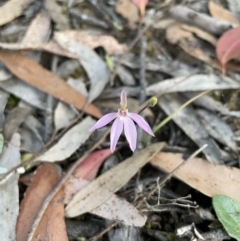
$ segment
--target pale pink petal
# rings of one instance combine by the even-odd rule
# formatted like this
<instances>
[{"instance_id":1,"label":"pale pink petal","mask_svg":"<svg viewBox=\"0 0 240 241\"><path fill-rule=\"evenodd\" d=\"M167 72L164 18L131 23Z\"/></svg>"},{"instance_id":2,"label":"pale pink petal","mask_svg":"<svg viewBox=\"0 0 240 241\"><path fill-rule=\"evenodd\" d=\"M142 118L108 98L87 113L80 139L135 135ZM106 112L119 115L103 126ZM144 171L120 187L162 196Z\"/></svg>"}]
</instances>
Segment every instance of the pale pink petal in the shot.
<instances>
[{"instance_id":1,"label":"pale pink petal","mask_svg":"<svg viewBox=\"0 0 240 241\"><path fill-rule=\"evenodd\" d=\"M113 153L114 149L115 151L116 145L121 134L123 130L123 121L118 118L114 121L114 122L111 129L110 138L111 146L110 148Z\"/></svg>"},{"instance_id":2,"label":"pale pink petal","mask_svg":"<svg viewBox=\"0 0 240 241\"><path fill-rule=\"evenodd\" d=\"M136 148L137 137L137 133L135 124L134 123L130 117L126 117L125 119L124 117L124 132L128 142L130 146L130 149L134 152Z\"/></svg>"},{"instance_id":3,"label":"pale pink petal","mask_svg":"<svg viewBox=\"0 0 240 241\"><path fill-rule=\"evenodd\" d=\"M94 132L93 131L102 127L106 125L116 118L119 115L116 113L110 113L108 114L107 114L100 118L96 123L90 130L90 132Z\"/></svg>"},{"instance_id":4,"label":"pale pink petal","mask_svg":"<svg viewBox=\"0 0 240 241\"><path fill-rule=\"evenodd\" d=\"M149 134L153 136L154 136L154 134L151 129L149 125L144 119L144 118L139 115L135 113L128 113L128 116L134 120L141 128Z\"/></svg>"},{"instance_id":5,"label":"pale pink petal","mask_svg":"<svg viewBox=\"0 0 240 241\"><path fill-rule=\"evenodd\" d=\"M120 106L128 107L127 106L127 94L125 90L124 89L121 91L120 102Z\"/></svg>"}]
</instances>

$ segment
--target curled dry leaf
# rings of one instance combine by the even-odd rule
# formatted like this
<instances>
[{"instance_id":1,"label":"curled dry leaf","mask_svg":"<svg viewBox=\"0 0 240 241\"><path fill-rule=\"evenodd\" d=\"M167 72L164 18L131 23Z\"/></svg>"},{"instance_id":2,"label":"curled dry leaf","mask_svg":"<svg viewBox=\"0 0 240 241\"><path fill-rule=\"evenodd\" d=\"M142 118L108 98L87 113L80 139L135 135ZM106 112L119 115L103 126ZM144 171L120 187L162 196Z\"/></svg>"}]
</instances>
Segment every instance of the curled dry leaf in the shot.
<instances>
[{"instance_id":1,"label":"curled dry leaf","mask_svg":"<svg viewBox=\"0 0 240 241\"><path fill-rule=\"evenodd\" d=\"M70 52L74 53L78 55L78 59L80 63L86 71L91 83L91 85L88 97L88 103L90 103L100 95L108 82L110 78L110 74L109 69L106 63L91 49L79 42L68 36L61 33L56 33L55 38L61 46Z\"/></svg>"},{"instance_id":2,"label":"curled dry leaf","mask_svg":"<svg viewBox=\"0 0 240 241\"><path fill-rule=\"evenodd\" d=\"M200 158L192 158L175 173L174 176L179 179L186 183L197 190L208 196L212 197L215 195L220 194L225 195L240 202L240 194L239 190L240 176L240 171L238 168L223 166L225 165L215 165L208 162ZM183 157L181 153L159 153L152 159L151 164L162 170L167 172L171 172L184 161Z\"/></svg>"},{"instance_id":3,"label":"curled dry leaf","mask_svg":"<svg viewBox=\"0 0 240 241\"><path fill-rule=\"evenodd\" d=\"M239 27L229 30L223 34L220 38L217 43L216 50L217 57L221 64L223 75L226 71L225 66L228 61L230 61L230 60L240 56L240 37L239 39L240 33L240 27Z\"/></svg>"},{"instance_id":4,"label":"curled dry leaf","mask_svg":"<svg viewBox=\"0 0 240 241\"><path fill-rule=\"evenodd\" d=\"M31 231L34 226L34 222L36 217L46 198L54 188L57 184L61 177L61 171L59 167L53 164L47 163L49 164L43 164L38 167L36 172L33 178L30 186L26 192L25 197L21 203L20 208L20 213L18 217L16 232L18 241L31 241L36 240L35 237L39 237L39 240L52 240L67 241L68 239L67 237L64 219L64 204L62 200L64 194L62 188L55 196L45 212L41 217L41 221L33 234Z\"/></svg>"},{"instance_id":5,"label":"curled dry leaf","mask_svg":"<svg viewBox=\"0 0 240 241\"><path fill-rule=\"evenodd\" d=\"M142 166L152 159L152 157L162 149L165 143L155 143L140 151L136 154L122 162L113 168L109 170L90 183L85 187L78 192L68 204L65 210L65 215L68 217L74 217L84 213L92 210L100 205L111 197L113 193L118 190L127 183L129 179L133 177Z\"/></svg>"},{"instance_id":6,"label":"curled dry leaf","mask_svg":"<svg viewBox=\"0 0 240 241\"><path fill-rule=\"evenodd\" d=\"M21 15L25 8L27 8L30 4L34 2L36 0L9 0L11 1L7 1L4 5L0 7L0 26L4 25L4 24L8 23Z\"/></svg>"},{"instance_id":7,"label":"curled dry leaf","mask_svg":"<svg viewBox=\"0 0 240 241\"><path fill-rule=\"evenodd\" d=\"M18 77L36 88L57 98L66 103L74 105L78 109L82 110L86 102L86 98L72 88L60 78L58 76L44 68L40 65L26 57L17 53L11 53L2 51L0 54L0 59L8 68L13 73ZM98 118L99 118L103 115L101 113L94 105L90 104L86 107L85 112Z\"/></svg>"}]
</instances>

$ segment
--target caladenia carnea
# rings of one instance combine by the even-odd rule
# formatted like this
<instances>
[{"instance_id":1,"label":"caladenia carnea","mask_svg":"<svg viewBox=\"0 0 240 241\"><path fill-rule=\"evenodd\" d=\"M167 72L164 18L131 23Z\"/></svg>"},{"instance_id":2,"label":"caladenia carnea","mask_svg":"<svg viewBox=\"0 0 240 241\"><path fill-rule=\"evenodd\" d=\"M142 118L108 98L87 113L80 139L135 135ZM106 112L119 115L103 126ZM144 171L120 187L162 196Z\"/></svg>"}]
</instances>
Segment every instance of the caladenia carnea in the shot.
<instances>
[{"instance_id":1,"label":"caladenia carnea","mask_svg":"<svg viewBox=\"0 0 240 241\"><path fill-rule=\"evenodd\" d=\"M134 123L135 122L146 132L151 135L154 136L154 135L149 125L144 119L143 117L135 113L132 113L128 112L127 105L127 93L123 90L122 90L120 98L120 107L118 111L119 112L111 113L105 115L97 121L97 122L90 130L91 132L97 129L101 128L109 123L114 120L111 130L110 135L110 144L111 142L110 148L112 153L115 149L120 136L122 134L123 130L128 142L131 149L134 152L136 148L137 138L137 132L136 127Z\"/></svg>"}]
</instances>

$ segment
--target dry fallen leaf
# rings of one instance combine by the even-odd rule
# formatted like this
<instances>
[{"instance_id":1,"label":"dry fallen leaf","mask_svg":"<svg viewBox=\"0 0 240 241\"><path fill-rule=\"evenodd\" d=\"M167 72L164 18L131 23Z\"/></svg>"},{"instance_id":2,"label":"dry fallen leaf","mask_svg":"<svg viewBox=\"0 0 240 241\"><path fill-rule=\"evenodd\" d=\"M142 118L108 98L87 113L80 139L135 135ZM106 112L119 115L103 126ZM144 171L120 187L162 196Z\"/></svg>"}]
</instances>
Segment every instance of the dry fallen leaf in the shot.
<instances>
[{"instance_id":1,"label":"dry fallen leaf","mask_svg":"<svg viewBox=\"0 0 240 241\"><path fill-rule=\"evenodd\" d=\"M223 89L237 89L239 88L239 84L232 79L228 77L223 75L208 74L196 74L194 75L177 77L165 80L151 85L146 88L146 91L148 95L154 95L160 92L165 93L179 92L194 91L205 91L211 89L215 90L214 89L218 90Z\"/></svg>"},{"instance_id":2,"label":"dry fallen leaf","mask_svg":"<svg viewBox=\"0 0 240 241\"><path fill-rule=\"evenodd\" d=\"M6 81L4 81L0 82L0 88L24 101L30 105L35 107L41 110L47 110L47 107L46 94L31 86L15 77L12 77L12 78Z\"/></svg>"},{"instance_id":3,"label":"dry fallen leaf","mask_svg":"<svg viewBox=\"0 0 240 241\"><path fill-rule=\"evenodd\" d=\"M172 44L178 44L185 52L194 57L201 60L202 61L209 64L213 62L212 61L210 57L201 49L198 42L196 38L192 33L181 28L181 24L176 23L172 25L167 28L166 33L166 39Z\"/></svg>"},{"instance_id":4,"label":"dry fallen leaf","mask_svg":"<svg viewBox=\"0 0 240 241\"><path fill-rule=\"evenodd\" d=\"M120 44L113 36L107 35L98 35L86 32L87 31L68 30L66 31L60 32L56 32L54 38L56 40L58 40L61 36L70 39L68 40L73 40L82 44L90 48L90 49L94 49L99 47L103 47L108 54L113 55L119 55L124 54L127 50L127 46L124 44Z\"/></svg>"},{"instance_id":5,"label":"dry fallen leaf","mask_svg":"<svg viewBox=\"0 0 240 241\"><path fill-rule=\"evenodd\" d=\"M225 165L214 165L200 158L193 158L180 168L174 175L176 177L189 185L199 191L208 196L212 197L219 194L225 195L240 202L240 194L239 190L240 178L240 171L238 168L223 166ZM157 167L166 172L171 172L184 161L181 153L159 153L152 159L151 164Z\"/></svg>"},{"instance_id":6,"label":"dry fallen leaf","mask_svg":"<svg viewBox=\"0 0 240 241\"><path fill-rule=\"evenodd\" d=\"M189 105L183 109L176 114L172 118L177 125L200 147L201 147L207 143L207 147L203 149L202 153L203 152L209 162L217 164L222 163L221 157L221 153L219 148L212 138L209 135L204 126L200 121L199 118L195 113L193 108ZM167 94L160 97L158 103L160 107L164 110L168 116L170 115L180 108L187 100L183 98L177 94Z\"/></svg>"},{"instance_id":7,"label":"dry fallen leaf","mask_svg":"<svg viewBox=\"0 0 240 241\"><path fill-rule=\"evenodd\" d=\"M60 140L52 147L43 154L35 159L35 161L39 161L52 162L61 161L69 157L88 139L91 134L90 129L96 122L95 120L88 116L79 123L71 128L68 132L66 132Z\"/></svg>"},{"instance_id":8,"label":"dry fallen leaf","mask_svg":"<svg viewBox=\"0 0 240 241\"><path fill-rule=\"evenodd\" d=\"M36 0L9 0L11 1L7 1L4 5L0 7L0 26L1 26L13 20L21 15L25 8L27 8L30 4L34 2Z\"/></svg>"},{"instance_id":9,"label":"dry fallen leaf","mask_svg":"<svg viewBox=\"0 0 240 241\"><path fill-rule=\"evenodd\" d=\"M19 190L18 183L19 173L13 173L0 184L0 216L1 214L0 222L0 226L1 240L6 241L16 241L16 235L15 228L17 219L19 212ZM17 133L15 133L12 138L8 146L5 146L1 154L0 161L0 167L9 170L14 167L20 164L20 135Z\"/></svg>"},{"instance_id":10,"label":"dry fallen leaf","mask_svg":"<svg viewBox=\"0 0 240 241\"><path fill-rule=\"evenodd\" d=\"M46 41L46 36L49 35L49 31L51 26L51 20L48 14L45 10L41 10L32 21L29 26L27 31L24 36L21 42L21 45L30 44L42 43Z\"/></svg>"},{"instance_id":11,"label":"dry fallen leaf","mask_svg":"<svg viewBox=\"0 0 240 241\"><path fill-rule=\"evenodd\" d=\"M34 222L37 215L45 199L54 188L57 184L61 176L61 172L59 167L53 164L43 164L38 167L36 172L33 178L30 186L26 192L25 197L21 203L20 209L20 213L18 219L16 231L17 235L17 241L21 241L46 240L53 240L66 241L68 240L65 227L64 216L63 189L60 190L54 198L49 204L47 209L41 218L41 220L34 234L31 233L31 231L34 226Z\"/></svg>"},{"instance_id":12,"label":"dry fallen leaf","mask_svg":"<svg viewBox=\"0 0 240 241\"><path fill-rule=\"evenodd\" d=\"M147 218L147 216L143 214L136 208L131 204L130 203L114 194L112 196L103 203L94 209L89 212L109 220L116 220L121 222L125 224L125 225L141 227L145 225Z\"/></svg>"},{"instance_id":13,"label":"dry fallen leaf","mask_svg":"<svg viewBox=\"0 0 240 241\"><path fill-rule=\"evenodd\" d=\"M8 116L5 121L3 129L3 133L5 140L10 141L10 138L11 140L13 134L17 131L19 127L25 119L29 113L29 110L25 108L20 107L16 107Z\"/></svg>"},{"instance_id":14,"label":"dry fallen leaf","mask_svg":"<svg viewBox=\"0 0 240 241\"><path fill-rule=\"evenodd\" d=\"M195 34L200 38L204 40L205 40L210 43L214 46L215 46L217 42L217 38L211 34L196 27L184 24L182 24L181 27L182 29L186 30Z\"/></svg>"},{"instance_id":15,"label":"dry fallen leaf","mask_svg":"<svg viewBox=\"0 0 240 241\"><path fill-rule=\"evenodd\" d=\"M28 45L45 43L49 39L51 30L51 20L47 12L43 9L42 9L31 22L21 42L16 44L24 45ZM43 52L39 51L27 51L23 54L36 62L40 62L41 57Z\"/></svg>"},{"instance_id":16,"label":"dry fallen leaf","mask_svg":"<svg viewBox=\"0 0 240 241\"><path fill-rule=\"evenodd\" d=\"M8 100L9 94L6 93L1 90L0 91L0 132L2 132L3 127L5 120L4 112L5 108L6 105Z\"/></svg>"},{"instance_id":17,"label":"dry fallen leaf","mask_svg":"<svg viewBox=\"0 0 240 241\"><path fill-rule=\"evenodd\" d=\"M62 102L59 102L56 107L54 111L54 119L55 133L56 133L61 129L66 127L70 125L74 118L78 115L78 111L72 106L70 106ZM83 79L77 79L69 78L67 81L68 84L73 88L86 97L88 96L88 93L84 82ZM66 68L62 67L61 70L66 72ZM79 67L79 62L78 65Z\"/></svg>"},{"instance_id":18,"label":"dry fallen leaf","mask_svg":"<svg viewBox=\"0 0 240 241\"><path fill-rule=\"evenodd\" d=\"M75 170L73 174L65 185L65 204L68 204L71 199L73 195L90 183L95 177L100 166L104 160L112 154L109 148L108 149L100 150L92 153L82 162L79 165ZM139 212L135 207L126 201L113 194L108 200L96 208L90 211L90 213L100 216L100 217L112 220L118 220L124 223L125 225L142 226L145 224L147 217Z\"/></svg>"},{"instance_id":19,"label":"dry fallen leaf","mask_svg":"<svg viewBox=\"0 0 240 241\"><path fill-rule=\"evenodd\" d=\"M234 23L238 25L240 24L240 21L230 12L219 5L213 1L209 1L208 6L210 12L213 17L217 19L224 20Z\"/></svg>"},{"instance_id":20,"label":"dry fallen leaf","mask_svg":"<svg viewBox=\"0 0 240 241\"><path fill-rule=\"evenodd\" d=\"M66 103L74 105L78 109L82 110L86 102L86 98L72 88L60 78L58 76L44 68L40 65L29 59L17 53L11 53L2 51L0 54L0 59L8 68L12 72L18 77L36 88L57 98ZM90 104L86 107L86 113L98 118L99 118L103 115L101 113L94 105Z\"/></svg>"},{"instance_id":21,"label":"dry fallen leaf","mask_svg":"<svg viewBox=\"0 0 240 241\"><path fill-rule=\"evenodd\" d=\"M64 48L70 52L77 54L79 62L83 67L87 74L91 83L91 85L88 96L88 103L90 103L94 100L101 94L104 89L110 78L110 73L109 69L107 65L100 57L100 56L91 49L84 45L79 42L75 41L74 39L70 38L66 35L60 33L56 33L55 35L55 39L56 39L60 46Z\"/></svg>"},{"instance_id":22,"label":"dry fallen leaf","mask_svg":"<svg viewBox=\"0 0 240 241\"><path fill-rule=\"evenodd\" d=\"M76 58L78 57L74 54L70 53L59 46L59 45L55 40L51 40L47 43L32 42L14 43L0 43L0 47L6 50L39 50L49 52L58 55L70 58Z\"/></svg>"},{"instance_id":23,"label":"dry fallen leaf","mask_svg":"<svg viewBox=\"0 0 240 241\"><path fill-rule=\"evenodd\" d=\"M222 35L219 39L217 43L216 50L217 57L221 64L222 68L222 72L225 73L225 67L226 63L232 59L233 59L240 56L240 37L239 39L240 31L240 27L239 27L229 30Z\"/></svg>"},{"instance_id":24,"label":"dry fallen leaf","mask_svg":"<svg viewBox=\"0 0 240 241\"><path fill-rule=\"evenodd\" d=\"M109 35L98 35L85 32L85 31L68 30L61 32L56 32L57 34L66 36L74 40L83 44L92 49L99 47L103 47L108 54L113 55L118 55L126 53L127 47L125 44L121 44L113 37ZM59 55L71 58L77 58L77 54L69 52L63 48L56 42L55 37L46 43L41 42L37 41L32 41L34 34L27 33L21 43L0 43L0 47L7 50L40 50L45 51ZM37 36L41 35L46 30L47 26L47 19L44 19L44 16L40 15L39 17L36 17L35 22L31 23L38 26L41 20L42 22L41 27L42 31L39 31L39 27L35 27L35 32L37 28ZM29 34L31 39L28 41Z\"/></svg>"},{"instance_id":25,"label":"dry fallen leaf","mask_svg":"<svg viewBox=\"0 0 240 241\"><path fill-rule=\"evenodd\" d=\"M206 51L202 50L202 48L198 40L192 33L182 29L180 24L174 24L167 28L166 33L166 37L168 41L172 44L178 44L186 53L195 58L207 64L216 69L221 70L221 67L219 63L214 58L213 60L210 53L209 55ZM230 64L228 66L229 70L240 71L240 69L238 65ZM231 42L227 44L226 45L226 46L230 46L231 49ZM219 54L222 55L226 53L224 52ZM222 69L224 69L225 66L223 65ZM228 30L231 31L233 30Z\"/></svg>"},{"instance_id":26,"label":"dry fallen leaf","mask_svg":"<svg viewBox=\"0 0 240 241\"><path fill-rule=\"evenodd\" d=\"M112 154L110 150L111 149L104 149L102 150L96 151L92 153L81 162L78 166L73 173L71 178L69 179L65 185L65 203L68 203L76 192L80 190L87 184L92 180L94 179L98 171L100 166L106 158L110 156Z\"/></svg>"},{"instance_id":27,"label":"dry fallen leaf","mask_svg":"<svg viewBox=\"0 0 240 241\"><path fill-rule=\"evenodd\" d=\"M234 135L229 125L225 122L216 114L212 112L208 111L204 109L198 109L197 111L197 115L199 116L202 123L204 127L205 127L209 134L211 136L220 143L221 143L227 146L234 151L237 152L237 145L234 139Z\"/></svg>"},{"instance_id":28,"label":"dry fallen leaf","mask_svg":"<svg viewBox=\"0 0 240 241\"><path fill-rule=\"evenodd\" d=\"M48 12L51 18L55 23L56 25L56 29L61 30L69 29L70 27L69 21L67 17L67 16L64 15L62 11L62 7L56 3L56 0L45 0L44 2L44 6L45 8Z\"/></svg>"},{"instance_id":29,"label":"dry fallen leaf","mask_svg":"<svg viewBox=\"0 0 240 241\"><path fill-rule=\"evenodd\" d=\"M79 191L68 204L65 210L65 215L68 217L74 217L84 213L92 210L100 205L111 197L113 193L118 190L127 183L129 179L133 177L142 166L152 159L152 157L162 149L165 143L155 143L140 151L131 157L127 159L108 171L103 174L93 181L88 185Z\"/></svg>"},{"instance_id":30,"label":"dry fallen leaf","mask_svg":"<svg viewBox=\"0 0 240 241\"><path fill-rule=\"evenodd\" d=\"M131 25L136 22L137 22L139 18L137 6L133 4L134 3L130 0L118 0L116 6L116 12L120 14L129 21L129 25L130 23Z\"/></svg>"}]
</instances>

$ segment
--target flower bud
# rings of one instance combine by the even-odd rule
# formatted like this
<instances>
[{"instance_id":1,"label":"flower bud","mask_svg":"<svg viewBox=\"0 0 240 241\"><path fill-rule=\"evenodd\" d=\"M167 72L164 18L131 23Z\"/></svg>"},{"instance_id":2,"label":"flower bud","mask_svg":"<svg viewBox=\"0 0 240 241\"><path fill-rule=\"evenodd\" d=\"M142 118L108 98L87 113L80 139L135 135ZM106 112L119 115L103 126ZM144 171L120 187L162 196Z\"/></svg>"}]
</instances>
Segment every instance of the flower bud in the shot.
<instances>
[{"instance_id":1,"label":"flower bud","mask_svg":"<svg viewBox=\"0 0 240 241\"><path fill-rule=\"evenodd\" d=\"M158 101L157 97L153 96L149 101L149 105L150 107L154 107L157 103Z\"/></svg>"},{"instance_id":2,"label":"flower bud","mask_svg":"<svg viewBox=\"0 0 240 241\"><path fill-rule=\"evenodd\" d=\"M121 109L126 109L127 105L127 94L124 89L123 89L121 93L120 99L120 103Z\"/></svg>"}]
</instances>

